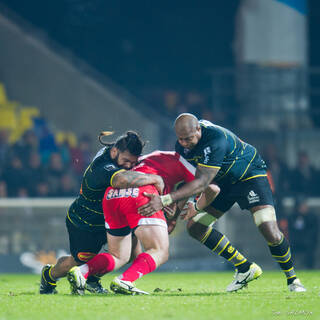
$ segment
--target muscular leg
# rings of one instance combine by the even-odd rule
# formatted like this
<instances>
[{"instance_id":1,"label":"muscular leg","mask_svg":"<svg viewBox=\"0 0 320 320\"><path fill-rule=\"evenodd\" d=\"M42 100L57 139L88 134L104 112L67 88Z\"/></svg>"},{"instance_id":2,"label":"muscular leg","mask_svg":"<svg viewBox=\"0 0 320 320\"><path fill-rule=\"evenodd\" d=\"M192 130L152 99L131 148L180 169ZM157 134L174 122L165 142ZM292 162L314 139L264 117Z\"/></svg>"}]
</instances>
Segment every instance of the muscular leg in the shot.
<instances>
[{"instance_id":1,"label":"muscular leg","mask_svg":"<svg viewBox=\"0 0 320 320\"><path fill-rule=\"evenodd\" d=\"M125 236L114 236L108 233L108 250L109 254L113 256L115 263L114 270L118 269L124 265L130 260L132 244L132 237L131 233Z\"/></svg>"},{"instance_id":2,"label":"muscular leg","mask_svg":"<svg viewBox=\"0 0 320 320\"><path fill-rule=\"evenodd\" d=\"M60 257L57 262L51 269L50 276L54 279L52 280L56 280L62 277L65 277L70 269L75 266L80 264L77 262L76 262L72 256L62 256L64 257Z\"/></svg>"},{"instance_id":3,"label":"muscular leg","mask_svg":"<svg viewBox=\"0 0 320 320\"><path fill-rule=\"evenodd\" d=\"M250 209L254 219L256 225L268 244L271 254L285 274L287 281L288 285L292 284L297 277L296 276L291 255L290 247L289 243L279 229L277 223L275 214L274 207L269 205L265 205L263 206L257 206Z\"/></svg>"},{"instance_id":4,"label":"muscular leg","mask_svg":"<svg viewBox=\"0 0 320 320\"><path fill-rule=\"evenodd\" d=\"M146 251L142 253L135 259L130 267L122 274L118 277L114 279L110 286L113 291L117 293L134 294L136 293L141 294L149 294L134 287L133 282L145 275L155 270L160 265L167 261L169 248L168 232L166 227L155 225L143 225L138 227L135 231L137 237Z\"/></svg>"},{"instance_id":5,"label":"muscular leg","mask_svg":"<svg viewBox=\"0 0 320 320\"><path fill-rule=\"evenodd\" d=\"M114 236L108 233L107 237L108 239L108 253L101 253L97 255L86 263L80 266L80 270L83 276L88 280L88 277L97 275L101 276L112 271L121 267L128 262L130 258L131 250L132 238L131 233L127 235L123 236Z\"/></svg>"},{"instance_id":6,"label":"muscular leg","mask_svg":"<svg viewBox=\"0 0 320 320\"><path fill-rule=\"evenodd\" d=\"M138 227L135 231L137 237L145 249L145 253L151 255L155 262L157 267L164 263L168 260L169 254L169 241L167 229L161 226L153 225L147 225L145 226L143 225Z\"/></svg>"},{"instance_id":7,"label":"muscular leg","mask_svg":"<svg viewBox=\"0 0 320 320\"><path fill-rule=\"evenodd\" d=\"M40 294L52 294L57 293L56 288L56 281L60 278L66 276L67 272L73 267L77 265L77 263L72 256L64 256L60 258L59 258L55 266L49 265L45 265L42 270L41 275L40 290Z\"/></svg>"},{"instance_id":8,"label":"muscular leg","mask_svg":"<svg viewBox=\"0 0 320 320\"><path fill-rule=\"evenodd\" d=\"M231 244L227 237L212 227L213 222L209 226L202 217L198 222L196 217L194 219L188 221L187 228L189 235L203 244L213 252L219 255L231 263L241 272L246 272L249 270L251 263L237 250ZM221 217L224 213L215 209L211 207L206 209L213 216L217 218ZM210 219L206 221L210 223Z\"/></svg>"}]
</instances>

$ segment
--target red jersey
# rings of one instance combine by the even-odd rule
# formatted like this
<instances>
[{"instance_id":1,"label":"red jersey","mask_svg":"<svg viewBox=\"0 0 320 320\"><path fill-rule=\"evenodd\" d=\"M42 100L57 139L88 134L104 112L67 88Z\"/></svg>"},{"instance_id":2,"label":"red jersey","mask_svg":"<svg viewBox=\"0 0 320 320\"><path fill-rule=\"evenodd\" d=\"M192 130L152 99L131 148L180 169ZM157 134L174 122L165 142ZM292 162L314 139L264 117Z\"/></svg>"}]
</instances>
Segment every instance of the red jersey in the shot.
<instances>
[{"instance_id":1,"label":"red jersey","mask_svg":"<svg viewBox=\"0 0 320 320\"><path fill-rule=\"evenodd\" d=\"M140 163L131 170L152 174L156 174L162 177L164 181L166 187L164 193L170 193L178 183L183 182L189 182L193 180L195 174L196 168L189 163L180 155L177 152L155 151L139 158Z\"/></svg>"},{"instance_id":2,"label":"red jersey","mask_svg":"<svg viewBox=\"0 0 320 320\"><path fill-rule=\"evenodd\" d=\"M148 185L137 188L119 189L115 189L111 187L107 188L102 202L105 219L105 226L109 233L118 236L123 236L128 234L130 230L140 225L158 225L167 227L164 215L161 210L149 217L141 216L138 212L139 207L147 203L150 199L144 195L144 192L158 194L158 192L153 185ZM175 185L181 182L188 182L194 180L195 168L176 152L156 151L140 158L140 163L135 167L132 170L150 174L156 174L162 177L166 186L164 193L169 193L173 189Z\"/></svg>"}]
</instances>

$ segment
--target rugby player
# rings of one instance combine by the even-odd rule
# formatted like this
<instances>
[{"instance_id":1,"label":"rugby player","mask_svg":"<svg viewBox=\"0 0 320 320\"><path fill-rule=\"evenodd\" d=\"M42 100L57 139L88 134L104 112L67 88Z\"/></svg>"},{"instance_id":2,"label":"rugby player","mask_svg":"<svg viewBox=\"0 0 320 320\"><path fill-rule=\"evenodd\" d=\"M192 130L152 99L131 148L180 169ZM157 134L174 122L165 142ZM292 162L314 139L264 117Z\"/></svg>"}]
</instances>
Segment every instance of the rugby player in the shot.
<instances>
[{"instance_id":1,"label":"rugby player","mask_svg":"<svg viewBox=\"0 0 320 320\"><path fill-rule=\"evenodd\" d=\"M102 205L102 200L106 189L111 186L117 188L124 188L137 187L145 185L153 185L161 192L164 186L162 178L160 176L131 171L126 171L135 165L142 151L144 144L136 132L129 131L117 139L114 143L104 144L101 138L108 134L103 132L99 137L99 141L106 146L100 150L86 170L83 176L79 195L69 208L66 218L66 224L68 232L71 256L65 256L60 258L54 266L50 265L44 266L41 276L40 294L52 294L56 293L56 281L60 278L66 276L67 272L74 266L83 264L95 256L106 242L106 233ZM106 291L102 286L98 277L93 276L88 279L86 288L90 291L96 293L106 293Z\"/></svg>"},{"instance_id":2,"label":"rugby player","mask_svg":"<svg viewBox=\"0 0 320 320\"><path fill-rule=\"evenodd\" d=\"M176 151L196 167L195 179L181 188L166 195L145 194L152 199L145 205L139 208L139 213L146 216L150 215L179 200L184 199L204 191L210 183L215 182L220 188L220 192L214 200L206 210L212 217L219 218L237 202L241 209L246 209L251 212L255 223L265 239L272 255L285 274L289 291L302 292L306 290L296 275L291 256L289 243L278 228L271 189L267 179L266 167L265 163L255 148L241 140L234 134L225 128L215 125L208 121L204 120L199 121L193 114L183 113L177 117L174 124L177 137ZM234 249L225 235L212 228L212 219L207 220L208 214L195 215L199 209L199 205L196 201L194 205L190 205L186 218L191 219L188 223L188 230L190 235L210 249L228 260L234 260ZM261 268L255 264L246 263L234 264L237 268L234 281L226 288L228 292L236 291L246 286L248 282L259 277L262 272Z\"/></svg>"},{"instance_id":3,"label":"rugby player","mask_svg":"<svg viewBox=\"0 0 320 320\"><path fill-rule=\"evenodd\" d=\"M95 275L102 275L117 269L129 261L131 246L131 232L133 232L146 250L135 258L131 266L122 274L113 280L110 287L115 293L130 294L149 294L135 287L134 281L153 271L159 266L167 261L169 244L166 220L163 211L159 211L148 217L142 217L136 209L150 200L142 194L145 192L159 194L153 185L136 188L132 188L119 190L112 187L107 189L103 199L103 207L108 240L108 253L100 253L82 266L72 268L67 276L74 293L83 294L88 277ZM142 160L133 170L161 176L165 183L165 192L171 192L176 184L183 182L188 182L194 179L195 168L176 152L170 152L156 151L142 158ZM206 193L202 196L203 206L208 205L212 200L211 196L219 193L219 188L215 185L211 185L207 188L212 191Z\"/></svg>"}]
</instances>

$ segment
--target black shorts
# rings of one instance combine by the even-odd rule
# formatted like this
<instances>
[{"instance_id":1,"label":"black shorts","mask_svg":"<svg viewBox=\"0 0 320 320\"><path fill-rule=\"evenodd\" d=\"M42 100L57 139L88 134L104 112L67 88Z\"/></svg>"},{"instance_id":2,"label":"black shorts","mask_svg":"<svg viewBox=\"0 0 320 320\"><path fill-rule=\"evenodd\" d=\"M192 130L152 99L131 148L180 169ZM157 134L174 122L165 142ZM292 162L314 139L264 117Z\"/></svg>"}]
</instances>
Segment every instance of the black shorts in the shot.
<instances>
[{"instance_id":1,"label":"black shorts","mask_svg":"<svg viewBox=\"0 0 320 320\"><path fill-rule=\"evenodd\" d=\"M99 253L103 245L107 243L107 238L106 231L95 231L91 232L78 228L66 217L66 225L68 230L70 250L71 254L76 261L80 263L85 263Z\"/></svg>"},{"instance_id":2,"label":"black shorts","mask_svg":"<svg viewBox=\"0 0 320 320\"><path fill-rule=\"evenodd\" d=\"M241 209L249 209L256 206L265 205L270 205L274 206L273 195L267 177L263 176L247 180L248 181L239 182L225 186L220 187L220 192L216 199L210 204L210 206L222 212L226 212L232 207L234 203L238 203Z\"/></svg>"}]
</instances>

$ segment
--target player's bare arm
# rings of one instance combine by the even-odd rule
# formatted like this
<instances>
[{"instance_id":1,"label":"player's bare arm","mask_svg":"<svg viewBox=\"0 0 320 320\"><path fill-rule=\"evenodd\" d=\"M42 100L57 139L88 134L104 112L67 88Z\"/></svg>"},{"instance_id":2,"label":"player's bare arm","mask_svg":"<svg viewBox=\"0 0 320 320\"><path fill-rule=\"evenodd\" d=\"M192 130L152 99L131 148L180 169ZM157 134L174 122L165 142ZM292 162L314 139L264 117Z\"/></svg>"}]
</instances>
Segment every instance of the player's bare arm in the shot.
<instances>
[{"instance_id":1,"label":"player's bare arm","mask_svg":"<svg viewBox=\"0 0 320 320\"><path fill-rule=\"evenodd\" d=\"M188 203L188 207L184 215L181 214L181 218L184 220L188 220L192 218L198 214L198 213L203 212L204 209L209 206L212 201L216 198L220 191L220 187L215 184L210 184L206 189L204 192L202 192L199 198L196 202L190 202Z\"/></svg>"},{"instance_id":2,"label":"player's bare arm","mask_svg":"<svg viewBox=\"0 0 320 320\"><path fill-rule=\"evenodd\" d=\"M219 170L219 168L206 167L198 165L195 176L195 180L192 181L186 184L181 188L169 194L160 197L159 195L151 194L144 194L150 198L150 200L146 205L139 207L139 213L145 216L149 216L160 210L164 207L169 205L173 202L188 198L193 195L203 192L214 178Z\"/></svg>"},{"instance_id":3,"label":"player's bare arm","mask_svg":"<svg viewBox=\"0 0 320 320\"><path fill-rule=\"evenodd\" d=\"M193 195L199 194L203 192L204 192L216 175L219 170L219 168L206 167L197 165L197 169L195 175L195 179L192 181L184 185L184 186L177 190L171 193L170 194L171 197L173 202L188 198Z\"/></svg>"},{"instance_id":4,"label":"player's bare arm","mask_svg":"<svg viewBox=\"0 0 320 320\"><path fill-rule=\"evenodd\" d=\"M147 185L154 185L160 193L162 193L164 188L164 184L163 180L160 176L151 174L146 174L134 171L121 171L114 176L112 183L112 187L121 189L133 187L139 187Z\"/></svg>"}]
</instances>

